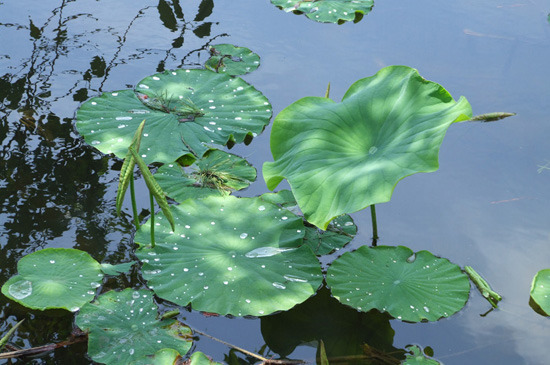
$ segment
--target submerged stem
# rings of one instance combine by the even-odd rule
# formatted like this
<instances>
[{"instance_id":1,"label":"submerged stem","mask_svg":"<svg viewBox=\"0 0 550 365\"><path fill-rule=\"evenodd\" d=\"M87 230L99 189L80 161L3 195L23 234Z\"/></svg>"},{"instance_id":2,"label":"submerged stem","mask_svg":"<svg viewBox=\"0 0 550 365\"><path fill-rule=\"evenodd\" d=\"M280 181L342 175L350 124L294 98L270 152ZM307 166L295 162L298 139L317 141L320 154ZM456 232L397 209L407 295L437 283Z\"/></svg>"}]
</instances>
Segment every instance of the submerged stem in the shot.
<instances>
[{"instance_id":1,"label":"submerged stem","mask_svg":"<svg viewBox=\"0 0 550 365\"><path fill-rule=\"evenodd\" d=\"M138 217L136 200L135 195L134 178L130 179L130 186L131 200L133 213L135 228L136 226L136 230L140 229L139 217Z\"/></svg>"},{"instance_id":2,"label":"submerged stem","mask_svg":"<svg viewBox=\"0 0 550 365\"><path fill-rule=\"evenodd\" d=\"M376 246L378 238L377 225L376 213L375 209L375 205L374 204L370 206L373 232L372 242L372 246Z\"/></svg>"},{"instance_id":3,"label":"submerged stem","mask_svg":"<svg viewBox=\"0 0 550 365\"><path fill-rule=\"evenodd\" d=\"M155 224L154 203L154 197L152 193L150 191L150 210L151 214L150 221L151 243L151 247L154 248L155 246L155 241L154 228Z\"/></svg>"}]
</instances>

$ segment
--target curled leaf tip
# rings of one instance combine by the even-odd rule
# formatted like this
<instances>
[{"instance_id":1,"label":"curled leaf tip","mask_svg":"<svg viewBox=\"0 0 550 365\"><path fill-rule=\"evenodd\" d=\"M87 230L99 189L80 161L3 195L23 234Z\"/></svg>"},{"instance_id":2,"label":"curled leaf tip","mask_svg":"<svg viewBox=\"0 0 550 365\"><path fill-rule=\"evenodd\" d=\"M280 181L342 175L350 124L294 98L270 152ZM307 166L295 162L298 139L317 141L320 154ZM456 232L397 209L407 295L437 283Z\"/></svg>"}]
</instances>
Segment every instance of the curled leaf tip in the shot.
<instances>
[{"instance_id":1,"label":"curled leaf tip","mask_svg":"<svg viewBox=\"0 0 550 365\"><path fill-rule=\"evenodd\" d=\"M502 112L495 112L491 113L488 113L477 115L471 118L470 121L491 122L499 120L516 115L516 113Z\"/></svg>"}]
</instances>

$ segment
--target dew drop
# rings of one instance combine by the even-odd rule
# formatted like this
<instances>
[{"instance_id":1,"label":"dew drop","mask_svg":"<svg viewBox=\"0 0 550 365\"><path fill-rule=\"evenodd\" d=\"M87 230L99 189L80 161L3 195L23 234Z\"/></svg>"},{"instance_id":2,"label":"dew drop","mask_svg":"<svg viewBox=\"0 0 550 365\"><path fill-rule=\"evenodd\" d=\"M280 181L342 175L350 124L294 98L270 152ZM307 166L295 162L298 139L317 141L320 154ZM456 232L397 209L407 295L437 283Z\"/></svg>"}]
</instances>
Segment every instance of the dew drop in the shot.
<instances>
[{"instance_id":1,"label":"dew drop","mask_svg":"<svg viewBox=\"0 0 550 365\"><path fill-rule=\"evenodd\" d=\"M19 300L27 297L32 294L32 284L30 281L26 280L24 281L20 281L13 284L9 286L8 291L10 295L14 298Z\"/></svg>"}]
</instances>

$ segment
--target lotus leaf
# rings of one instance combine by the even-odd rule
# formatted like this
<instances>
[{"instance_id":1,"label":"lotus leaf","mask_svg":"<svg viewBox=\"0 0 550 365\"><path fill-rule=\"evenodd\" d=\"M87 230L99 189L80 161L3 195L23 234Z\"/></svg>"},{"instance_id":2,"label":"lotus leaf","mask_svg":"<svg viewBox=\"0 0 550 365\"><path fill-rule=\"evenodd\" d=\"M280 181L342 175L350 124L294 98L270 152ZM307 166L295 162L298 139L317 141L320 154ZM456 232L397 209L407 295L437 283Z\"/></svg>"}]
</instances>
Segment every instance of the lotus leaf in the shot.
<instances>
[{"instance_id":1,"label":"lotus leaf","mask_svg":"<svg viewBox=\"0 0 550 365\"><path fill-rule=\"evenodd\" d=\"M404 365L437 365L441 364L437 361L429 358L424 355L421 350L418 346L408 346L407 349L411 354L405 354L406 358L404 362L401 363Z\"/></svg>"},{"instance_id":2,"label":"lotus leaf","mask_svg":"<svg viewBox=\"0 0 550 365\"><path fill-rule=\"evenodd\" d=\"M538 272L535 276L532 282L531 289L531 298L540 308L546 315L550 315L550 269L546 269Z\"/></svg>"},{"instance_id":3,"label":"lotus leaf","mask_svg":"<svg viewBox=\"0 0 550 365\"><path fill-rule=\"evenodd\" d=\"M411 322L427 321L435 321L443 317L448 317L463 308L469 296L470 286L468 278L457 265L452 264L446 259L436 257L427 251L420 251L415 254L407 247L399 246L395 247L381 246L370 248L362 245L357 251L345 253L333 262L327 272L327 283L331 288L333 295L341 302L362 311L368 311L374 308L388 313L398 319Z\"/></svg>"},{"instance_id":4,"label":"lotus leaf","mask_svg":"<svg viewBox=\"0 0 550 365\"><path fill-rule=\"evenodd\" d=\"M256 169L245 160L235 155L218 150L212 150L205 153L203 158L198 160L191 167L191 172L186 172L179 164L167 164L158 169L155 178L165 193L176 201L181 202L189 198L200 198L213 195L227 195L233 190L240 190L249 186L256 178Z\"/></svg>"},{"instance_id":5,"label":"lotus leaf","mask_svg":"<svg viewBox=\"0 0 550 365\"><path fill-rule=\"evenodd\" d=\"M358 22L362 17L370 12L374 4L373 0L271 0L272 4L287 12L305 13L307 17L318 22L333 23L337 23L341 24L347 21L353 21Z\"/></svg>"},{"instance_id":6,"label":"lotus leaf","mask_svg":"<svg viewBox=\"0 0 550 365\"><path fill-rule=\"evenodd\" d=\"M120 292L110 291L99 296L97 301L84 305L76 318L76 325L88 333L88 354L95 362L113 365L119 364L124 365L149 355L154 355L160 350L167 348L176 350L183 355L187 353L191 346L191 330L176 320L157 320L157 307L153 300L153 292L146 290L135 290L128 288Z\"/></svg>"},{"instance_id":7,"label":"lotus leaf","mask_svg":"<svg viewBox=\"0 0 550 365\"><path fill-rule=\"evenodd\" d=\"M86 102L78 109L76 126L87 142L107 154L113 153L120 158L125 158L135 131L142 120L147 119L140 148L140 155L147 164L154 162L170 163L185 155L200 157L214 144L223 145L243 142L248 143L265 128L271 117L271 106L266 98L257 90L240 78L233 78L225 74L219 74L206 70L174 70L150 76L139 82L135 92L130 90L105 93Z\"/></svg>"},{"instance_id":8,"label":"lotus leaf","mask_svg":"<svg viewBox=\"0 0 550 365\"><path fill-rule=\"evenodd\" d=\"M309 97L298 100L280 112L275 119L271 134L271 151L275 162L266 162L263 167L263 175L269 189L273 190L283 178L287 179L306 220L325 230L329 222L336 216L361 210L370 205L389 201L396 184L401 179L414 173L435 171L438 167L438 152L448 127L455 122L471 118L471 107L464 97L456 103L447 91L438 84L423 79L416 70L405 66L390 66L381 70L374 76L359 80L351 86L339 104L327 98Z\"/></svg>"},{"instance_id":9,"label":"lotus leaf","mask_svg":"<svg viewBox=\"0 0 550 365\"><path fill-rule=\"evenodd\" d=\"M353 239L357 231L357 227L349 215L342 215L330 222L326 231L322 231L304 221L305 231L304 243L311 247L314 253L319 256L328 254L343 247ZM287 209L296 214L301 214L300 210L290 190L282 190L276 193L267 193L262 195L261 199L271 202Z\"/></svg>"},{"instance_id":10,"label":"lotus leaf","mask_svg":"<svg viewBox=\"0 0 550 365\"><path fill-rule=\"evenodd\" d=\"M243 75L251 72L257 69L261 60L258 55L247 48L243 47L239 47L229 44L218 44L220 45L210 46L209 49L211 56L205 63L206 68L216 72L225 73L232 76L239 75Z\"/></svg>"},{"instance_id":11,"label":"lotus leaf","mask_svg":"<svg viewBox=\"0 0 550 365\"><path fill-rule=\"evenodd\" d=\"M158 296L180 305L192 304L193 309L221 314L246 315L266 315L279 310L286 310L305 300L315 293L322 281L320 264L309 247L301 246L304 233L302 218L258 198L212 197L199 200L189 199L172 208L177 228L172 232L163 216L157 217L160 226L156 230L156 247L150 248L148 226L144 225L136 234L135 241L141 246L135 254L142 262L143 276Z\"/></svg>"},{"instance_id":12,"label":"lotus leaf","mask_svg":"<svg viewBox=\"0 0 550 365\"><path fill-rule=\"evenodd\" d=\"M59 308L69 310L74 312L95 297L96 290L101 284L103 276L100 264L87 253L76 249L56 248L48 248L27 255L20 259L17 265L19 274L10 278L2 287L1 292L11 299L29 308L41 310Z\"/></svg>"}]
</instances>

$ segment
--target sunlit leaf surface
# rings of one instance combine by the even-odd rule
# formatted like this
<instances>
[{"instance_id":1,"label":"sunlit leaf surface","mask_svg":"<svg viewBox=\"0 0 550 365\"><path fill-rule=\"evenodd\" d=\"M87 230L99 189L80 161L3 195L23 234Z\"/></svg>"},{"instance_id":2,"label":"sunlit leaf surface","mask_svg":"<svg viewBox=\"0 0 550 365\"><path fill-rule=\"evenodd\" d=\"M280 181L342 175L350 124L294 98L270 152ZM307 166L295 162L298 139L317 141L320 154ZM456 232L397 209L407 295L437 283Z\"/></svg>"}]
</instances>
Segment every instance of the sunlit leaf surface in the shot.
<instances>
[{"instance_id":1,"label":"sunlit leaf surface","mask_svg":"<svg viewBox=\"0 0 550 365\"><path fill-rule=\"evenodd\" d=\"M222 314L262 316L281 310L286 310L304 301L316 292L322 281L320 263L309 247L302 245L304 229L301 219L290 212L257 198L211 197L199 200L190 199L172 208L176 223L176 229L173 233L161 215L156 217L160 225L156 229L156 246L152 249L149 244L149 232L146 224L136 233L135 240L141 247L135 252L143 264L143 276L158 296L180 305L192 304L193 309Z\"/></svg>"},{"instance_id":2,"label":"sunlit leaf surface","mask_svg":"<svg viewBox=\"0 0 550 365\"><path fill-rule=\"evenodd\" d=\"M363 311L374 309L385 312L400 320L413 322L426 321L435 321L443 317L449 317L464 307L469 296L470 286L468 278L457 265L451 263L446 259L436 257L427 251L420 251L415 254L409 248L401 246L380 246L372 248L363 245L357 251L345 253L333 262L327 273L327 282L334 296L342 303Z\"/></svg>"},{"instance_id":3,"label":"sunlit leaf surface","mask_svg":"<svg viewBox=\"0 0 550 365\"><path fill-rule=\"evenodd\" d=\"M533 279L531 287L531 298L540 308L546 315L550 315L550 269L545 269L538 272Z\"/></svg>"},{"instance_id":4,"label":"sunlit leaf surface","mask_svg":"<svg viewBox=\"0 0 550 365\"><path fill-rule=\"evenodd\" d=\"M337 216L361 210L370 205L389 201L397 182L407 176L420 172L429 172L437 170L439 149L448 127L455 122L470 119L471 109L469 104L463 97L456 103L444 88L437 84L423 79L416 70L405 66L391 66L383 69L374 76L359 80L351 86L339 104L323 97L306 97L295 102L280 112L274 120L271 135L271 151L275 162L266 162L263 167L263 175L269 189L274 189L283 179L287 179L300 208L309 222L323 229Z\"/></svg>"},{"instance_id":5,"label":"sunlit leaf surface","mask_svg":"<svg viewBox=\"0 0 550 365\"><path fill-rule=\"evenodd\" d=\"M94 298L97 289L101 284L103 276L100 264L96 261L86 252L74 249L56 248L47 248L25 256L18 263L18 274L10 278L2 287L2 293L11 299L29 308L41 310L59 308L75 311Z\"/></svg>"},{"instance_id":6,"label":"sunlit leaf surface","mask_svg":"<svg viewBox=\"0 0 550 365\"><path fill-rule=\"evenodd\" d=\"M305 13L307 17L318 22L333 23L343 23L349 21L360 21L362 17L370 12L374 4L373 0L271 0L272 4L287 12Z\"/></svg>"}]
</instances>

